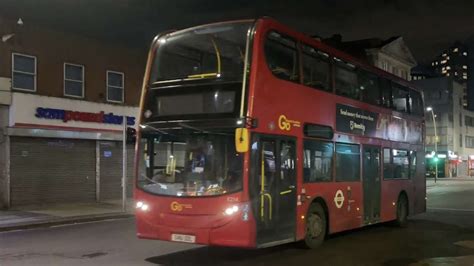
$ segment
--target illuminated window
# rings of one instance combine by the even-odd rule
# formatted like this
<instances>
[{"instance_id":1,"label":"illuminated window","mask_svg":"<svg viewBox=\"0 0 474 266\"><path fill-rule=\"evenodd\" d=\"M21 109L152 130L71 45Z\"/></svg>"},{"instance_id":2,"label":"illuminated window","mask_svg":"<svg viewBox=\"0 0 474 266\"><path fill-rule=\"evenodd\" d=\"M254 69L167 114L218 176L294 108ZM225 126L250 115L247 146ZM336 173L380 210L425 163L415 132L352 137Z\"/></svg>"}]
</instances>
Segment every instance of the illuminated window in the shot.
<instances>
[{"instance_id":1,"label":"illuminated window","mask_svg":"<svg viewBox=\"0 0 474 266\"><path fill-rule=\"evenodd\" d=\"M448 60L443 60L442 59L441 64L445 64L447 61Z\"/></svg>"},{"instance_id":2,"label":"illuminated window","mask_svg":"<svg viewBox=\"0 0 474 266\"><path fill-rule=\"evenodd\" d=\"M463 69L467 69L467 65L463 65L462 69L463 67Z\"/></svg>"},{"instance_id":3,"label":"illuminated window","mask_svg":"<svg viewBox=\"0 0 474 266\"><path fill-rule=\"evenodd\" d=\"M467 52L463 52L463 55L466 56L468 55Z\"/></svg>"},{"instance_id":4,"label":"illuminated window","mask_svg":"<svg viewBox=\"0 0 474 266\"><path fill-rule=\"evenodd\" d=\"M450 73L446 73L446 76L450 76Z\"/></svg>"},{"instance_id":5,"label":"illuminated window","mask_svg":"<svg viewBox=\"0 0 474 266\"><path fill-rule=\"evenodd\" d=\"M449 70L452 68L449 66L447 66L446 69Z\"/></svg>"},{"instance_id":6,"label":"illuminated window","mask_svg":"<svg viewBox=\"0 0 474 266\"><path fill-rule=\"evenodd\" d=\"M454 48L453 51L454 52L458 52L458 48Z\"/></svg>"}]
</instances>

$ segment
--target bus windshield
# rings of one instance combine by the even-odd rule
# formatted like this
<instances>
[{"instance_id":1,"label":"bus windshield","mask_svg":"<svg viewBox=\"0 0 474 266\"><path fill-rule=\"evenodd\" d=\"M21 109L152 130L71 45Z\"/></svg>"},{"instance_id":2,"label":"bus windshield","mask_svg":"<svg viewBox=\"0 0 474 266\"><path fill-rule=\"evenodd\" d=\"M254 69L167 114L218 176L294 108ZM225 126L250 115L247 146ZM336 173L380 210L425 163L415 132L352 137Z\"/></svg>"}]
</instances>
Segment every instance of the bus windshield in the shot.
<instances>
[{"instance_id":1,"label":"bus windshield","mask_svg":"<svg viewBox=\"0 0 474 266\"><path fill-rule=\"evenodd\" d=\"M242 189L242 155L236 152L233 134L196 134L192 133L175 135L167 134L148 134L144 131L142 136L141 147L141 170L138 177L138 186L147 192L162 195L190 197L219 195L238 191Z\"/></svg>"},{"instance_id":2,"label":"bus windshield","mask_svg":"<svg viewBox=\"0 0 474 266\"><path fill-rule=\"evenodd\" d=\"M158 39L158 47L153 65L150 81L150 83L180 79L223 78L237 78L242 76L245 54L247 37L247 33L252 23L251 21L223 23L207 25L164 35Z\"/></svg>"}]
</instances>

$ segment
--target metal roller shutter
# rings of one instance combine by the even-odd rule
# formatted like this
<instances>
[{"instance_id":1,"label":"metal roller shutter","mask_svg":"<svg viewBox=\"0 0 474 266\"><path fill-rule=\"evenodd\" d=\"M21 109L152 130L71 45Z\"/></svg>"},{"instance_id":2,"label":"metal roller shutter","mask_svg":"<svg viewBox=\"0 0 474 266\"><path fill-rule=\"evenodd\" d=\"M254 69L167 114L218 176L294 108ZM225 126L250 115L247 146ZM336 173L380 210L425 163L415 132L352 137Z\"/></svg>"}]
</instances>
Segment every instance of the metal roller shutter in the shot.
<instances>
[{"instance_id":1,"label":"metal roller shutter","mask_svg":"<svg viewBox=\"0 0 474 266\"><path fill-rule=\"evenodd\" d=\"M120 199L122 198L122 189L121 185L122 173L122 142L104 141L99 142L100 148L100 201ZM131 197L133 193L133 169L134 149L134 145L128 145L127 148L128 155L127 174L127 196Z\"/></svg>"},{"instance_id":2,"label":"metal roller shutter","mask_svg":"<svg viewBox=\"0 0 474 266\"><path fill-rule=\"evenodd\" d=\"M77 202L94 202L96 185L95 176L95 165L96 161L95 150L95 141L85 140L55 139L43 138L11 137L11 198L12 206L35 204Z\"/></svg>"}]
</instances>

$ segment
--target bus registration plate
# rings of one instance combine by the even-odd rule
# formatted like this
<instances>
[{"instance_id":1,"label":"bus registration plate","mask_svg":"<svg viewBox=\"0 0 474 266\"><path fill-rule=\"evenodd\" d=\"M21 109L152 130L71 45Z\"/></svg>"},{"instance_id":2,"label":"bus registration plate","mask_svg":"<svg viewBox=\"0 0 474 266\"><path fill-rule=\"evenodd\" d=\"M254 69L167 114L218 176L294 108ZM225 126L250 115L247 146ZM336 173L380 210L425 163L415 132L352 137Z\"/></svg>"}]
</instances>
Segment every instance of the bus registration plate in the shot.
<instances>
[{"instance_id":1,"label":"bus registration plate","mask_svg":"<svg viewBox=\"0 0 474 266\"><path fill-rule=\"evenodd\" d=\"M196 239L196 237L192 235L176 234L172 234L171 236L171 240L174 241L178 242L195 243Z\"/></svg>"}]
</instances>

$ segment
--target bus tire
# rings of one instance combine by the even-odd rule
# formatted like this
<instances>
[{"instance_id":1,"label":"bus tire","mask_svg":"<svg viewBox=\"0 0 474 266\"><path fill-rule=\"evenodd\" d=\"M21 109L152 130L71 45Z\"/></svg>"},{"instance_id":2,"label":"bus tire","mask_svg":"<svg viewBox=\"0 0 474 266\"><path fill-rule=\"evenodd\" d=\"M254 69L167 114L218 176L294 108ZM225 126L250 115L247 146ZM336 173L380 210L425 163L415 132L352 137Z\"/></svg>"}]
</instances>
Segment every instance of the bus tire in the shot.
<instances>
[{"instance_id":1,"label":"bus tire","mask_svg":"<svg viewBox=\"0 0 474 266\"><path fill-rule=\"evenodd\" d=\"M408 214L409 211L408 206L408 200L405 194L401 194L398 199L397 203L396 216L396 221L395 219L394 224L398 227L405 227L407 226Z\"/></svg>"},{"instance_id":2,"label":"bus tire","mask_svg":"<svg viewBox=\"0 0 474 266\"><path fill-rule=\"evenodd\" d=\"M327 232L327 219L326 214L323 208L320 203L315 202L311 204L309 208L306 216L305 231L305 237L303 243L306 248L310 249L314 249L320 246L324 242Z\"/></svg>"}]
</instances>

